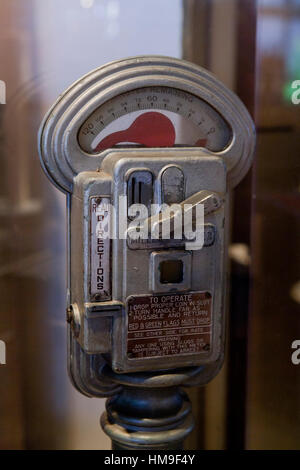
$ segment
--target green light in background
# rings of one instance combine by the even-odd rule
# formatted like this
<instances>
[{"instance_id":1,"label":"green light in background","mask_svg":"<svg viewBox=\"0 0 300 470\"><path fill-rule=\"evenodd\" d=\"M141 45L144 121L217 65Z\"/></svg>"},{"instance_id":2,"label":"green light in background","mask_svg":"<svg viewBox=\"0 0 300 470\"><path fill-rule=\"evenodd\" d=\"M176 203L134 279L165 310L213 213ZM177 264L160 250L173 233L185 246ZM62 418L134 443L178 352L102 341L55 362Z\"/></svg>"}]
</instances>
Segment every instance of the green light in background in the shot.
<instances>
[{"instance_id":1,"label":"green light in background","mask_svg":"<svg viewBox=\"0 0 300 470\"><path fill-rule=\"evenodd\" d=\"M286 82L283 87L282 94L284 101L288 102L288 103L292 104L292 100L291 99L292 95L295 90L292 86L293 81L288 81L290 82Z\"/></svg>"},{"instance_id":2,"label":"green light in background","mask_svg":"<svg viewBox=\"0 0 300 470\"><path fill-rule=\"evenodd\" d=\"M300 22L298 18L291 21L289 39L286 50L287 54L286 64L287 74L287 81L283 84L282 95L284 101L292 105L292 95L295 91L295 88L292 88L292 83L296 80L300 80Z\"/></svg>"}]
</instances>

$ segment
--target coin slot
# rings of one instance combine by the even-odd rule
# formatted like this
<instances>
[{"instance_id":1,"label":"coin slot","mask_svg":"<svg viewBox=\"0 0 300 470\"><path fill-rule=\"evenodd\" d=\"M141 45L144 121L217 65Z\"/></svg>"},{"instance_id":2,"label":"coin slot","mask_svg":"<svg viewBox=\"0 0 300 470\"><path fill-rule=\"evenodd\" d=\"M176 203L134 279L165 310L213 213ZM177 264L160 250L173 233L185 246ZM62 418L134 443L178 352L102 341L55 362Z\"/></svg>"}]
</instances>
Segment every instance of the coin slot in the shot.
<instances>
[{"instance_id":1,"label":"coin slot","mask_svg":"<svg viewBox=\"0 0 300 470\"><path fill-rule=\"evenodd\" d=\"M151 172L147 170L140 170L138 171L134 171L130 176L128 182L127 194L128 200L128 208L134 204L142 204L146 206L149 211L151 205L153 201L153 176Z\"/></svg>"}]
</instances>

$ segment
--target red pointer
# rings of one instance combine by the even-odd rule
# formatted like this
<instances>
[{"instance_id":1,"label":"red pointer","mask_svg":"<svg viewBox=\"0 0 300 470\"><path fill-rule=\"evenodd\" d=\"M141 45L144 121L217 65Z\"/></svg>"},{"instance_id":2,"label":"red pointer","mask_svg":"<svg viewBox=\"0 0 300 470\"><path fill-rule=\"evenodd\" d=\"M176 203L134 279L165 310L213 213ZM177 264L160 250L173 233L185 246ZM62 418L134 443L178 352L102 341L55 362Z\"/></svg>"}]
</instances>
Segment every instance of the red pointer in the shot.
<instances>
[{"instance_id":1,"label":"red pointer","mask_svg":"<svg viewBox=\"0 0 300 470\"><path fill-rule=\"evenodd\" d=\"M174 145L176 136L174 126L168 117L158 112L147 112L137 117L130 127L125 130L112 133L101 140L98 144L94 151L101 151L105 149L110 148L119 143L124 142L131 142L140 144L149 147L170 147Z\"/></svg>"},{"instance_id":2,"label":"red pointer","mask_svg":"<svg viewBox=\"0 0 300 470\"><path fill-rule=\"evenodd\" d=\"M196 147L206 147L207 141L207 139L200 139L196 141L194 145Z\"/></svg>"}]
</instances>

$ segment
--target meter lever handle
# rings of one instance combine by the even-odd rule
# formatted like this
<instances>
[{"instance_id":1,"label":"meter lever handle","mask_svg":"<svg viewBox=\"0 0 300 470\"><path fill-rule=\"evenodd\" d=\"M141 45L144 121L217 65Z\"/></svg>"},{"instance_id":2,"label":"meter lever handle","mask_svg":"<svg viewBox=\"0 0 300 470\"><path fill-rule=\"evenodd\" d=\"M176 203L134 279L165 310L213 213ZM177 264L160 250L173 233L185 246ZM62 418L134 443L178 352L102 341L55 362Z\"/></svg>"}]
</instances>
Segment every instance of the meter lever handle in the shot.
<instances>
[{"instance_id":1,"label":"meter lever handle","mask_svg":"<svg viewBox=\"0 0 300 470\"><path fill-rule=\"evenodd\" d=\"M178 223L184 224L185 220L190 213L192 214L191 219L193 225L196 221L197 212L196 210L197 206L201 204L204 206L204 216L208 215L218 210L224 204L224 197L219 193L206 190L201 190L186 199L179 204L173 205L173 208L168 208L153 216L145 220L144 224L148 224L148 230L153 234L161 234L162 230L163 224L169 223L171 228L171 233L174 232L174 227L176 227Z\"/></svg>"}]
</instances>

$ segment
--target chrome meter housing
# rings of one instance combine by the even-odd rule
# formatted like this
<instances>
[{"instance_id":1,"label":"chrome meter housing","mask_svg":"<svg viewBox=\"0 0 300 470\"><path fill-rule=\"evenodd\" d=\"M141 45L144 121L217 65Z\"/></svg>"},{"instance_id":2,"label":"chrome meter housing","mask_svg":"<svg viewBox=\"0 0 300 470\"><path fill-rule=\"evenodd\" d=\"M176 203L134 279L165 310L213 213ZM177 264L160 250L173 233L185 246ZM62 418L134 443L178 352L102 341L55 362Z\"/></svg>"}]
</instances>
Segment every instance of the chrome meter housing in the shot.
<instances>
[{"instance_id":1,"label":"chrome meter housing","mask_svg":"<svg viewBox=\"0 0 300 470\"><path fill-rule=\"evenodd\" d=\"M44 118L39 133L39 151L42 166L53 184L68 195L68 277L69 369L75 385L81 392L91 396L105 396L115 393L118 385L115 375L121 374L126 384L126 374L138 372L153 375L155 371L159 376L176 368L177 379L186 385L205 384L217 373L223 363L225 332L225 266L228 190L240 182L251 165L255 142L254 125L246 109L239 99L209 72L186 61L158 56L143 56L112 62L84 76L63 93ZM198 250L188 248L183 240L148 240L141 242L115 237L99 242L99 223L104 221L115 234L119 232L120 197L127 197L127 202L161 205L165 203L204 205L204 247ZM112 204L116 210L110 213Z\"/></svg>"}]
</instances>

